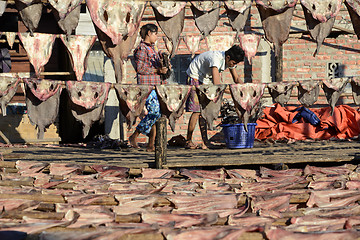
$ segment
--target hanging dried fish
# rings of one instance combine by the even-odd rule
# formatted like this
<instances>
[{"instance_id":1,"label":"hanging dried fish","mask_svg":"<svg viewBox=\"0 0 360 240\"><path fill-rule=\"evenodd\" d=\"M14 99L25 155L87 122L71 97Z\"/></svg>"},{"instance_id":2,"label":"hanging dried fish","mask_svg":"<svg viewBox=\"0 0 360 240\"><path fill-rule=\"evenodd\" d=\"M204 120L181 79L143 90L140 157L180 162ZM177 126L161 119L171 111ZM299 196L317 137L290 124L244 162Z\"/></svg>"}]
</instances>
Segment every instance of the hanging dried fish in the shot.
<instances>
[{"instance_id":1,"label":"hanging dried fish","mask_svg":"<svg viewBox=\"0 0 360 240\"><path fill-rule=\"evenodd\" d=\"M317 47L313 55L315 56L319 51L322 44L326 37L330 34L335 21L335 17L339 12L342 4L342 0L301 0L300 2L303 9L308 29L312 38L317 42Z\"/></svg>"},{"instance_id":2,"label":"hanging dried fish","mask_svg":"<svg viewBox=\"0 0 360 240\"><path fill-rule=\"evenodd\" d=\"M246 84L234 84L230 85L231 95L234 102L236 111L239 117L244 124L245 129L247 132L247 124L252 115L256 113L252 110L257 106L261 99L263 94L264 94L265 84L244 83Z\"/></svg>"},{"instance_id":3,"label":"hanging dried fish","mask_svg":"<svg viewBox=\"0 0 360 240\"><path fill-rule=\"evenodd\" d=\"M296 82L272 82L274 83L269 83L267 86L270 94L272 97L272 98L275 103L279 103L282 107L283 106L290 100L291 94L293 88L296 84Z\"/></svg>"},{"instance_id":4,"label":"hanging dried fish","mask_svg":"<svg viewBox=\"0 0 360 240\"><path fill-rule=\"evenodd\" d=\"M227 86L228 85L222 84L216 85L204 84L203 85L197 86L196 89L197 94L199 98L201 112L201 116L206 120L209 130L214 130L213 121L214 121L218 118L222 103L223 95Z\"/></svg>"},{"instance_id":5,"label":"hanging dried fish","mask_svg":"<svg viewBox=\"0 0 360 240\"><path fill-rule=\"evenodd\" d=\"M186 101L190 92L191 86L187 85L172 85L156 85L156 90L158 97L160 105L161 113L166 116L169 120L169 124L173 132L175 131L175 124L177 119L181 117L184 111Z\"/></svg>"},{"instance_id":6,"label":"hanging dried fish","mask_svg":"<svg viewBox=\"0 0 360 240\"><path fill-rule=\"evenodd\" d=\"M299 82L298 89L298 99L300 103L306 107L310 107L312 105L317 101L319 94L320 89L318 81L311 80L309 81Z\"/></svg>"},{"instance_id":7,"label":"hanging dried fish","mask_svg":"<svg viewBox=\"0 0 360 240\"><path fill-rule=\"evenodd\" d=\"M348 78L335 78L333 79L327 79L323 81L323 83L322 87L325 93L325 95L329 104L331 108L331 115L332 115L336 104L340 96L343 92L346 86L349 81Z\"/></svg>"},{"instance_id":8,"label":"hanging dried fish","mask_svg":"<svg viewBox=\"0 0 360 240\"><path fill-rule=\"evenodd\" d=\"M258 9L261 19L266 39L270 42L274 44L273 48L277 57L281 47L287 40L289 36L291 21L297 0L256 0L256 5Z\"/></svg>"},{"instance_id":9,"label":"hanging dried fish","mask_svg":"<svg viewBox=\"0 0 360 240\"><path fill-rule=\"evenodd\" d=\"M220 1L191 1L191 10L193 14L195 19L195 23L200 32L203 37L207 37L216 27L220 16Z\"/></svg>"},{"instance_id":10,"label":"hanging dried fish","mask_svg":"<svg viewBox=\"0 0 360 240\"><path fill-rule=\"evenodd\" d=\"M186 2L170 1L152 1L151 3L155 16L157 22L169 41L167 45L167 48L170 54L170 59L174 56L177 48L180 41L180 36L183 30L184 24L185 14L185 10Z\"/></svg>"},{"instance_id":11,"label":"hanging dried fish","mask_svg":"<svg viewBox=\"0 0 360 240\"><path fill-rule=\"evenodd\" d=\"M116 84L115 87L119 102L120 106L120 109L122 113L126 118L129 130L135 122L136 118L140 116L144 108L147 99L153 88L152 86L148 85L126 85Z\"/></svg>"},{"instance_id":12,"label":"hanging dried fish","mask_svg":"<svg viewBox=\"0 0 360 240\"><path fill-rule=\"evenodd\" d=\"M229 22L232 27L232 29L239 33L243 30L248 19L251 7L251 0L238 1L230 0L228 1L224 1L227 17L228 15Z\"/></svg>"}]
</instances>

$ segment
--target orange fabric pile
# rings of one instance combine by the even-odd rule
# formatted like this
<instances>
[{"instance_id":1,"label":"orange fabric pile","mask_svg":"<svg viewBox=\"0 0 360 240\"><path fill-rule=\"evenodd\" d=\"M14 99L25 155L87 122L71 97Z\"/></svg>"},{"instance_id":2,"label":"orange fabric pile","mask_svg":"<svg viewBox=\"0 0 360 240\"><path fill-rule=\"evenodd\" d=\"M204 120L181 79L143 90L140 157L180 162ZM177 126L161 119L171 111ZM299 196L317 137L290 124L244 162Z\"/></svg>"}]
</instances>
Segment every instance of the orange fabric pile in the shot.
<instances>
[{"instance_id":1,"label":"orange fabric pile","mask_svg":"<svg viewBox=\"0 0 360 240\"><path fill-rule=\"evenodd\" d=\"M343 139L347 139L360 135L360 113L352 107L345 105L340 105L335 107L332 117L330 113L331 108L327 107L319 109L310 108L319 118L321 122L318 126L314 126L307 122L302 118L293 124L292 121L298 111L294 111L299 107L290 106L282 107L278 104L275 104L274 107L269 107L264 110L264 117L258 120L255 134L255 138L262 140L270 138L275 140L284 139L293 139L297 140L314 139L328 139L332 138Z\"/></svg>"}]
</instances>

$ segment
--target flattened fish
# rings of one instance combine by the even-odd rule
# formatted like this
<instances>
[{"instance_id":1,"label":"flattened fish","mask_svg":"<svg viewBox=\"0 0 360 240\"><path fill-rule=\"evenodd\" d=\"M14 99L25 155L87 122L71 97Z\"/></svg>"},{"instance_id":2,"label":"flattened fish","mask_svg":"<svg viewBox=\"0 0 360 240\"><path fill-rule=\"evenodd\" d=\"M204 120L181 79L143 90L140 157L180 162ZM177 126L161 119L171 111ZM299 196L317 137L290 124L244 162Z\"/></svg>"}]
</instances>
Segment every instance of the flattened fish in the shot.
<instances>
[{"instance_id":1,"label":"flattened fish","mask_svg":"<svg viewBox=\"0 0 360 240\"><path fill-rule=\"evenodd\" d=\"M122 113L126 118L129 130L135 122L136 118L140 116L144 108L147 99L153 88L152 86L148 85L126 85L116 84L115 87L119 102L120 106L120 109Z\"/></svg>"},{"instance_id":2,"label":"flattened fish","mask_svg":"<svg viewBox=\"0 0 360 240\"><path fill-rule=\"evenodd\" d=\"M323 81L323 83L322 87L328 102L331 108L331 114L333 114L334 109L337 102L340 96L343 92L349 80L348 78L335 78L333 79L327 79Z\"/></svg>"},{"instance_id":3,"label":"flattened fish","mask_svg":"<svg viewBox=\"0 0 360 240\"><path fill-rule=\"evenodd\" d=\"M205 37L209 35L216 27L220 16L220 1L191 1L191 10L194 16L196 25L203 37Z\"/></svg>"},{"instance_id":4,"label":"flattened fish","mask_svg":"<svg viewBox=\"0 0 360 240\"><path fill-rule=\"evenodd\" d=\"M234 43L236 34L234 33L229 33L225 35L209 35L206 37L206 41L209 51L225 51L229 49Z\"/></svg>"},{"instance_id":5,"label":"flattened fish","mask_svg":"<svg viewBox=\"0 0 360 240\"><path fill-rule=\"evenodd\" d=\"M70 36L75 29L77 28L79 21L80 17L81 7L79 4L75 9L70 12L66 17L62 19L62 18L58 16L58 12L54 12L55 18L57 21L60 28L65 32L67 36Z\"/></svg>"},{"instance_id":6,"label":"flattened fish","mask_svg":"<svg viewBox=\"0 0 360 240\"><path fill-rule=\"evenodd\" d=\"M137 35L139 27L146 5L146 1L123 1L119 0L113 1L101 0L103 1L93 0L87 0L87 6L90 12L98 38L101 44L103 50L108 57L111 58L114 63L115 76L118 83L121 83L124 77L123 75L124 71L124 62L128 57L137 39Z\"/></svg>"},{"instance_id":7,"label":"flattened fish","mask_svg":"<svg viewBox=\"0 0 360 240\"><path fill-rule=\"evenodd\" d=\"M2 114L4 116L6 116L6 107L8 103L9 103L15 94L17 90L18 86L20 82L20 78L16 77L12 77L0 76L0 99Z\"/></svg>"},{"instance_id":8,"label":"flattened fish","mask_svg":"<svg viewBox=\"0 0 360 240\"><path fill-rule=\"evenodd\" d=\"M224 1L227 17L228 15L229 22L232 27L232 29L236 31L239 34L244 28L250 12L251 6L251 0L247 0L239 1L230 0L228 1Z\"/></svg>"},{"instance_id":9,"label":"flattened fish","mask_svg":"<svg viewBox=\"0 0 360 240\"><path fill-rule=\"evenodd\" d=\"M221 107L223 96L224 93L227 86L226 84L213 85L205 84L207 85L203 85L197 86L196 91L199 98L201 113L202 117L206 120L209 130L214 130L213 121L217 119L218 118Z\"/></svg>"},{"instance_id":10,"label":"flattened fish","mask_svg":"<svg viewBox=\"0 0 360 240\"><path fill-rule=\"evenodd\" d=\"M87 65L87 61L88 55L92 47L95 42L97 37L95 36L91 36L75 35L67 37L63 35L59 35L62 41L67 48L68 51L70 55L72 65L75 72L76 77L78 81L81 81L86 70Z\"/></svg>"},{"instance_id":11,"label":"flattened fish","mask_svg":"<svg viewBox=\"0 0 360 240\"><path fill-rule=\"evenodd\" d=\"M57 93L61 87L61 83L59 81L49 80L40 80L27 78L23 78L23 79L27 85L27 86L31 91L35 97L42 101L45 101Z\"/></svg>"},{"instance_id":12,"label":"flattened fish","mask_svg":"<svg viewBox=\"0 0 360 240\"><path fill-rule=\"evenodd\" d=\"M302 81L304 82L299 81L298 90L298 99L300 103L306 107L310 107L312 105L317 101L319 94L320 87L319 86L319 82L317 81L312 80L308 81Z\"/></svg>"},{"instance_id":13,"label":"flattened fish","mask_svg":"<svg viewBox=\"0 0 360 240\"><path fill-rule=\"evenodd\" d=\"M339 12L342 4L342 0L301 0L300 2L303 9L308 29L312 38L317 42L317 48L312 56L314 56L318 53L322 44L326 37L330 34L335 21L335 17Z\"/></svg>"},{"instance_id":14,"label":"flattened fish","mask_svg":"<svg viewBox=\"0 0 360 240\"><path fill-rule=\"evenodd\" d=\"M269 92L272 97L272 98L275 103L279 103L282 107L283 106L290 100L291 94L293 88L296 84L296 82L275 82L267 84L267 85Z\"/></svg>"},{"instance_id":15,"label":"flattened fish","mask_svg":"<svg viewBox=\"0 0 360 240\"><path fill-rule=\"evenodd\" d=\"M169 41L168 45L172 45L167 47L170 53L170 59L174 56L180 40L180 36L183 30L184 24L185 14L185 10L186 2L170 1L152 1L151 3L155 16L157 22Z\"/></svg>"},{"instance_id":16,"label":"flattened fish","mask_svg":"<svg viewBox=\"0 0 360 240\"><path fill-rule=\"evenodd\" d=\"M82 81L78 81L74 82L70 81L66 81L66 87L68 92L71 99L71 111L74 117L79 121L83 122L83 138L85 138L88 134L91 126L94 122L99 121L101 117L108 97L108 93L111 85L111 83L90 82Z\"/></svg>"},{"instance_id":17,"label":"flattened fish","mask_svg":"<svg viewBox=\"0 0 360 240\"><path fill-rule=\"evenodd\" d=\"M121 83L125 77L124 75L125 71L124 66L124 61L127 60L128 56L133 48L137 40L137 36L136 34L132 36L128 37L126 37L117 45L112 44L112 43L111 39L102 32L95 26L95 29L103 50L108 57L112 59L114 66L115 75L117 83Z\"/></svg>"},{"instance_id":18,"label":"flattened fish","mask_svg":"<svg viewBox=\"0 0 360 240\"><path fill-rule=\"evenodd\" d=\"M14 44L17 33L15 32L5 32L6 37L8 44L12 50L13 47L13 43Z\"/></svg>"},{"instance_id":19,"label":"flattened fish","mask_svg":"<svg viewBox=\"0 0 360 240\"><path fill-rule=\"evenodd\" d=\"M0 3L0 18L2 16L6 9L7 3L7 1L1 0Z\"/></svg>"},{"instance_id":20,"label":"flattened fish","mask_svg":"<svg viewBox=\"0 0 360 240\"><path fill-rule=\"evenodd\" d=\"M353 96L354 102L356 105L360 105L360 79L358 78L353 78L351 81L352 90L352 94Z\"/></svg>"},{"instance_id":21,"label":"flattened fish","mask_svg":"<svg viewBox=\"0 0 360 240\"><path fill-rule=\"evenodd\" d=\"M261 38L261 36L257 34L249 34L239 33L238 36L241 48L244 50L245 55L247 58L249 63L252 64L252 58L255 57Z\"/></svg>"},{"instance_id":22,"label":"flattened fish","mask_svg":"<svg viewBox=\"0 0 360 240\"><path fill-rule=\"evenodd\" d=\"M37 137L39 139L43 139L47 127L54 123L57 117L59 111L60 101L60 95L62 90L60 81L44 80L28 79L24 79L26 84L25 85L25 93L26 99L27 113L31 123L35 125L38 130Z\"/></svg>"},{"instance_id":23,"label":"flattened fish","mask_svg":"<svg viewBox=\"0 0 360 240\"><path fill-rule=\"evenodd\" d=\"M261 19L266 39L270 42L274 44L275 55L278 56L281 47L287 40L289 36L291 21L297 0L289 0L291 1L283 0L272 0L268 1L262 0L256 0L256 5L258 9Z\"/></svg>"},{"instance_id":24,"label":"flattened fish","mask_svg":"<svg viewBox=\"0 0 360 240\"><path fill-rule=\"evenodd\" d=\"M38 27L42 14L43 5L41 1L42 0L15 0L15 4L16 8L19 12L19 13L24 24L29 30L31 34L31 36Z\"/></svg>"},{"instance_id":25,"label":"flattened fish","mask_svg":"<svg viewBox=\"0 0 360 240\"><path fill-rule=\"evenodd\" d=\"M360 0L345 0L344 3L348 10L354 30L359 40L360 38Z\"/></svg>"},{"instance_id":26,"label":"flattened fish","mask_svg":"<svg viewBox=\"0 0 360 240\"><path fill-rule=\"evenodd\" d=\"M30 33L17 33L27 53L30 62L33 66L36 74L39 78L41 72L46 64L49 60L52 53L53 44L54 44L56 36L52 34L34 33L32 37Z\"/></svg>"},{"instance_id":27,"label":"flattened fish","mask_svg":"<svg viewBox=\"0 0 360 240\"><path fill-rule=\"evenodd\" d=\"M265 84L244 83L246 84L230 84L231 95L235 105L235 109L239 117L243 121L245 130L247 131L247 124L250 118L254 113L252 110L255 109L264 93Z\"/></svg>"},{"instance_id":28,"label":"flattened fish","mask_svg":"<svg viewBox=\"0 0 360 240\"><path fill-rule=\"evenodd\" d=\"M199 35L192 35L186 34L183 39L188 49L192 55L192 59L195 55L195 54L199 49L201 38L201 36Z\"/></svg>"},{"instance_id":29,"label":"flattened fish","mask_svg":"<svg viewBox=\"0 0 360 240\"><path fill-rule=\"evenodd\" d=\"M93 22L97 27L101 31L111 38L113 44L116 45L120 43L125 36L131 36L136 33L143 15L145 9L146 3L145 1L132 1L114 0L110 1L106 0L86 0L86 4Z\"/></svg>"},{"instance_id":30,"label":"flattened fish","mask_svg":"<svg viewBox=\"0 0 360 240\"><path fill-rule=\"evenodd\" d=\"M177 119L181 117L184 111L186 101L190 92L191 86L187 85L173 85L169 84L167 85L156 85L156 90L160 104L161 113L166 116L169 120L169 124L173 132L175 131L175 124Z\"/></svg>"},{"instance_id":31,"label":"flattened fish","mask_svg":"<svg viewBox=\"0 0 360 240\"><path fill-rule=\"evenodd\" d=\"M82 4L82 0L60 0L62 1L54 0L49 0L50 5L58 12L58 15L60 19L65 19L67 15L68 15L75 9Z\"/></svg>"}]
</instances>

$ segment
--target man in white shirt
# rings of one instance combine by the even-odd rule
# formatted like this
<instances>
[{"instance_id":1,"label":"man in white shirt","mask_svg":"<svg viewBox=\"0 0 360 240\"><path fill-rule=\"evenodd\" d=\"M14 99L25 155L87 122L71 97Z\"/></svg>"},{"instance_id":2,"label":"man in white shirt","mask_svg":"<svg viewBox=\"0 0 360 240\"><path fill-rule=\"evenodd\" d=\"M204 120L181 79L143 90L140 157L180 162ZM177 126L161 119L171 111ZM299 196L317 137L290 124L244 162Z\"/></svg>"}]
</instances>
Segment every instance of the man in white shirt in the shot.
<instances>
[{"instance_id":1,"label":"man in white shirt","mask_svg":"<svg viewBox=\"0 0 360 240\"><path fill-rule=\"evenodd\" d=\"M201 84L220 84L221 73L228 68L235 83L240 83L240 79L235 69L238 63L244 60L244 52L239 45L235 45L226 51L208 51L201 54L194 58L190 64L186 72L188 76L188 84L191 85L197 86ZM198 98L195 90L192 88L187 103L187 112L193 112L189 120L186 142L186 149L195 149L199 147L192 142L192 137L197 123L199 120L199 125L203 141L204 141L202 147L206 149L208 144L206 122L200 115L200 107Z\"/></svg>"}]
</instances>

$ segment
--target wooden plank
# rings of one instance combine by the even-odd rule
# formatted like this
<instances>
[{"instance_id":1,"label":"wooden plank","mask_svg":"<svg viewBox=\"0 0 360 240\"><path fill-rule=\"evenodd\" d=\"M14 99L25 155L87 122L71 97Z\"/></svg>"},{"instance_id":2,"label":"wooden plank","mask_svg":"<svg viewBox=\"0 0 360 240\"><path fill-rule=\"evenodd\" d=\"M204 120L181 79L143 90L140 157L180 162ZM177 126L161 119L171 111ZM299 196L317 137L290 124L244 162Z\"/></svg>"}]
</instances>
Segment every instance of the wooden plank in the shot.
<instances>
[{"instance_id":1,"label":"wooden plank","mask_svg":"<svg viewBox=\"0 0 360 240\"><path fill-rule=\"evenodd\" d=\"M172 168L179 167L189 167L212 166L236 166L256 164L270 164L285 163L289 164L294 163L304 163L327 162L349 162L354 160L354 156L328 157L311 157L313 158L306 157L298 158L300 157L286 156L281 156L283 157L275 156L271 157L267 156L254 156L247 159L235 157L231 159L227 159L222 155L215 157L208 157L205 162L204 159L194 157L191 159L179 161L179 159L172 161L172 158L168 157L168 162L164 167Z\"/></svg>"},{"instance_id":2,"label":"wooden plank","mask_svg":"<svg viewBox=\"0 0 360 240\"><path fill-rule=\"evenodd\" d=\"M263 240L265 239L263 233L259 232L246 232L242 234L237 240Z\"/></svg>"},{"instance_id":3,"label":"wooden plank","mask_svg":"<svg viewBox=\"0 0 360 240\"><path fill-rule=\"evenodd\" d=\"M141 221L141 215L139 214L132 214L128 215L116 215L115 220L116 223L140 223Z\"/></svg>"},{"instance_id":4,"label":"wooden plank","mask_svg":"<svg viewBox=\"0 0 360 240\"><path fill-rule=\"evenodd\" d=\"M61 220L64 218L65 214L66 213L47 212L43 212L23 211L6 211L1 213L1 218L10 219L23 219L24 216L31 218L40 219L48 219Z\"/></svg>"},{"instance_id":5,"label":"wooden plank","mask_svg":"<svg viewBox=\"0 0 360 240\"><path fill-rule=\"evenodd\" d=\"M56 207L54 203L49 203L41 202L37 208L34 210L45 212L54 212L56 211Z\"/></svg>"},{"instance_id":6,"label":"wooden plank","mask_svg":"<svg viewBox=\"0 0 360 240\"><path fill-rule=\"evenodd\" d=\"M1 181L0 182L0 186L16 187L25 186L33 186L33 181L21 181L7 180L3 180Z\"/></svg>"},{"instance_id":7,"label":"wooden plank","mask_svg":"<svg viewBox=\"0 0 360 240\"><path fill-rule=\"evenodd\" d=\"M291 195L290 202L291 204L302 203L306 203L308 200L310 196L310 193L309 193L303 192L305 193L301 193L293 194ZM240 196L238 200L238 206L240 206L245 205L246 201L246 196ZM285 192L287 191L285 190L284 190Z\"/></svg>"},{"instance_id":8,"label":"wooden plank","mask_svg":"<svg viewBox=\"0 0 360 240\"><path fill-rule=\"evenodd\" d=\"M3 193L1 194L0 195L0 199L16 199L33 200L46 203L65 203L65 199L60 195L54 195L37 193L33 194L11 194Z\"/></svg>"},{"instance_id":9,"label":"wooden plank","mask_svg":"<svg viewBox=\"0 0 360 240\"><path fill-rule=\"evenodd\" d=\"M359 153L359 147L353 142L326 142L315 142L294 144L288 145L280 144L272 146L261 146L250 149L227 149L205 150L196 150L190 151L180 148L167 149L167 164L163 167L191 167L214 166L239 166L253 164L259 164L321 162L334 162L355 161L360 157ZM154 154L143 151L121 152L109 150L103 151L72 147L57 147L53 148L37 147L30 147L28 148L11 148L11 151L2 151L5 161L0 161L0 168L5 168L5 172L17 172L15 165L16 160L40 161L49 160L54 163L74 162L84 166L84 173L91 174L97 173L89 167L93 164L116 165L130 168L130 175L140 175L142 167L155 167ZM43 170L44 174L49 172L48 167ZM87 163L84 164L85 159Z\"/></svg>"},{"instance_id":10,"label":"wooden plank","mask_svg":"<svg viewBox=\"0 0 360 240\"><path fill-rule=\"evenodd\" d=\"M0 167L3 168L16 168L16 162L12 161L0 161ZM4 155L8 154L4 152L3 155ZM12 152L11 150L10 154Z\"/></svg>"},{"instance_id":11,"label":"wooden plank","mask_svg":"<svg viewBox=\"0 0 360 240\"><path fill-rule=\"evenodd\" d=\"M155 149L155 165L157 169L162 169L164 164L165 166L167 162L167 120L165 116L161 116L157 121L156 124L156 128Z\"/></svg>"}]
</instances>

